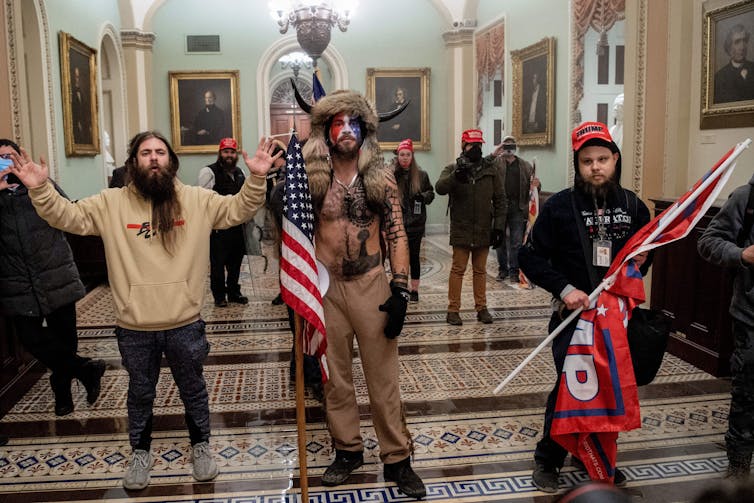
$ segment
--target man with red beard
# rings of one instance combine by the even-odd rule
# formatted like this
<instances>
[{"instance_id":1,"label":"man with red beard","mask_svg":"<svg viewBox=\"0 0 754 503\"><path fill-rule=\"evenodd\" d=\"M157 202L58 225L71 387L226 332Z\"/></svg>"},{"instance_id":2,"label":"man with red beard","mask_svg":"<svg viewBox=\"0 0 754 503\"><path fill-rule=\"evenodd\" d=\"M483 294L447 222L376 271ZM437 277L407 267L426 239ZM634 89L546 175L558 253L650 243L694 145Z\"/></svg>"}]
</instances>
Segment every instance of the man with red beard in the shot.
<instances>
[{"instance_id":1,"label":"man with red beard","mask_svg":"<svg viewBox=\"0 0 754 503\"><path fill-rule=\"evenodd\" d=\"M210 237L210 286L214 299L215 307L226 307L229 303L248 304L248 298L242 295L239 284L240 268L245 252L243 229L240 225L225 229L214 229ZM205 188L213 190L222 195L230 195L238 193L245 181L245 177L241 169L237 167L238 153L238 144L234 138L225 138L220 141L218 156L216 162L201 169L198 176L198 184Z\"/></svg>"},{"instance_id":2,"label":"man with red beard","mask_svg":"<svg viewBox=\"0 0 754 503\"><path fill-rule=\"evenodd\" d=\"M276 157L271 156L273 145L269 139L262 139L253 158L242 151L250 176L236 195L226 196L198 187L184 185L175 177L180 163L168 141L156 131L138 133L131 141L126 166L132 182L125 187L107 190L73 203L59 195L48 178L48 168L43 160L37 165L26 151L12 156L12 171L29 189L29 195L38 214L52 226L74 234L102 236L116 317L116 334L123 365L129 373L128 399L129 438L133 453L123 481L125 489L144 489L148 484L152 461L150 453L153 408L162 353L166 358L183 402L192 447L193 475L197 481L210 481L218 475L218 469L209 447L210 426L207 388L203 375L203 364L209 351L204 321L200 318L209 252L208 236L214 228L227 228L249 220L264 202L265 176Z\"/></svg>"},{"instance_id":3,"label":"man with red beard","mask_svg":"<svg viewBox=\"0 0 754 503\"><path fill-rule=\"evenodd\" d=\"M328 425L336 452L335 459L322 476L322 485L339 486L364 462L364 444L360 430L360 415L353 380L353 343L355 334L370 400L370 408L386 479L395 482L404 494L419 499L426 495L425 485L411 467L412 440L407 428L399 390L399 366L397 337L402 330L409 298L408 283L408 243L403 225L399 194L394 175L384 165L376 135L378 116L363 96L352 91L336 91L319 100L312 108L311 133L303 151L315 214L315 247L317 259L326 266L330 277L329 289L323 299L327 338L327 359L330 379L325 383L325 397ZM385 256L380 241L384 234L391 265L392 281L389 285L383 264Z\"/></svg>"}]
</instances>

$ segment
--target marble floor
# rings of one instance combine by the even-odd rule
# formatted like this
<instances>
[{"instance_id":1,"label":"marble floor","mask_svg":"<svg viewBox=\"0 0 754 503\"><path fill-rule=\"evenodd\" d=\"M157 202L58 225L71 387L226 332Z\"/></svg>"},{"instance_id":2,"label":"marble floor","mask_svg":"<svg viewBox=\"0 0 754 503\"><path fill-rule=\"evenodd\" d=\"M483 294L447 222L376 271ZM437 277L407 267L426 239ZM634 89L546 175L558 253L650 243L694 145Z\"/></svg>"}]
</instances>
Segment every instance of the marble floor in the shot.
<instances>
[{"instance_id":1,"label":"marble floor","mask_svg":"<svg viewBox=\"0 0 754 503\"><path fill-rule=\"evenodd\" d=\"M209 389L213 435L211 441L221 472L214 482L199 484L192 479L183 408L167 367L162 369L155 406L152 483L145 491L127 493L120 484L129 454L125 401L127 376L120 363L114 333L110 291L104 285L93 290L78 304L80 354L106 359L108 365L98 402L88 406L83 387L74 387L75 412L57 419L47 375L43 375L0 419L0 433L10 435L10 443L0 448L0 501L180 501L265 503L300 501L294 388L289 381L290 336L284 307L269 303L277 293L277 262L272 258L265 272L262 257L251 257L242 270L243 291L251 298L247 306L214 307L208 290L203 313L212 349L204 370ZM400 385L415 446L414 467L427 484L429 501L490 502L551 502L559 497L538 492L531 484L532 453L542 427L543 404L555 377L548 350L539 356L497 397L492 390L545 336L549 309L548 295L540 289L525 290L507 282L495 282L497 266L492 259L488 267L488 301L495 323L486 326L475 321L469 273L464 284L463 327L448 326L445 322L450 255L446 236L428 236L423 245L420 303L411 304L400 343L401 366ZM729 401L729 382L716 378L668 354L654 383L640 389L642 428L619 436L619 464L628 479L627 490L635 501L683 502L722 476L727 464L723 444ZM384 481L361 368L357 357L353 373L362 413L361 430L366 443L365 462L341 488L323 488L319 479L333 456L321 405L308 391L305 399L307 420L306 451L310 502L410 501L391 483ZM586 474L568 465L560 475L563 491L588 479Z\"/></svg>"}]
</instances>

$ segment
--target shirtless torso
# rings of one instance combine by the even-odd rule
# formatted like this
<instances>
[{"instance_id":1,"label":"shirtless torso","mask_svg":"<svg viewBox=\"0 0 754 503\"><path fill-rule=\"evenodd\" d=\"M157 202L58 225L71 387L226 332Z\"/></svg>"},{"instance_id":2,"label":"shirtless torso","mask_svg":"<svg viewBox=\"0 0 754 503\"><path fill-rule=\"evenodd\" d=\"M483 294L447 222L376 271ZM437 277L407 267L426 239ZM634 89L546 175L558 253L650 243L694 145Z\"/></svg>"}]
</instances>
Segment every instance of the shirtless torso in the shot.
<instances>
[{"instance_id":1,"label":"shirtless torso","mask_svg":"<svg viewBox=\"0 0 754 503\"><path fill-rule=\"evenodd\" d=\"M350 166L334 166L333 181L326 195L319 213L315 239L317 256L327 267L331 275L340 280L349 280L362 275L377 267L382 267L383 259L379 236L384 232L388 255L391 261L393 284L406 288L408 277L408 251L407 238L403 224L397 186L393 175L386 170L387 181L385 199L380 215L368 206L363 180L357 174L356 161Z\"/></svg>"}]
</instances>

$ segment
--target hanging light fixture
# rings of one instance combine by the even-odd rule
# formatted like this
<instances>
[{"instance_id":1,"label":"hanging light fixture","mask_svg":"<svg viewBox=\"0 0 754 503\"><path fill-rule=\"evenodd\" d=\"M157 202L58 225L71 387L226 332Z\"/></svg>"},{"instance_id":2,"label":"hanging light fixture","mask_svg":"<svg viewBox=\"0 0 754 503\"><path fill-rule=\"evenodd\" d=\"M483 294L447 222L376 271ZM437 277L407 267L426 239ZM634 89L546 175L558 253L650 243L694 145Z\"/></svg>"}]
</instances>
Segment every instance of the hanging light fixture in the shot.
<instances>
[{"instance_id":1,"label":"hanging light fixture","mask_svg":"<svg viewBox=\"0 0 754 503\"><path fill-rule=\"evenodd\" d=\"M290 68L294 74L294 78L298 78L299 73L301 68L312 69L313 60L306 54L299 51L295 51L282 56L279 60L282 69Z\"/></svg>"},{"instance_id":2,"label":"hanging light fixture","mask_svg":"<svg viewBox=\"0 0 754 503\"><path fill-rule=\"evenodd\" d=\"M331 28L337 25L341 32L346 32L355 8L355 0L328 0L273 0L269 5L271 17L278 23L280 33L285 34L291 25L296 29L298 42L301 47L313 61L313 65L317 67L317 61L329 44L331 37Z\"/></svg>"}]
</instances>

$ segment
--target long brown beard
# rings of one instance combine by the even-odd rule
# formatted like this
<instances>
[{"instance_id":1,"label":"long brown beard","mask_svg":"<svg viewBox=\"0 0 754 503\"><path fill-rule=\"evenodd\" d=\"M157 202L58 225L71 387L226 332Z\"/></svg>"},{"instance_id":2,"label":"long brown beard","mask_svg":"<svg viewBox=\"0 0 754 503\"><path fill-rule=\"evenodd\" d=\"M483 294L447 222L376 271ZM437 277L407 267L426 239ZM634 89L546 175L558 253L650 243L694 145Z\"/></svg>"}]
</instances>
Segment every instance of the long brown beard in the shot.
<instances>
[{"instance_id":1,"label":"long brown beard","mask_svg":"<svg viewBox=\"0 0 754 503\"><path fill-rule=\"evenodd\" d=\"M586 182L579 176L577 176L574 181L575 188L582 193L595 199L599 202L605 201L609 193L617 190L618 184L614 175L610 179L605 181L604 183L598 186Z\"/></svg>"},{"instance_id":2,"label":"long brown beard","mask_svg":"<svg viewBox=\"0 0 754 503\"><path fill-rule=\"evenodd\" d=\"M166 251L172 253L175 241L174 225L177 218L180 214L180 203L177 198L174 182L176 170L171 163L167 172L159 172L155 174L141 170L133 164L128 166L128 172L135 186L143 196L152 201L152 223Z\"/></svg>"}]
</instances>

